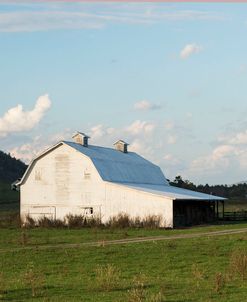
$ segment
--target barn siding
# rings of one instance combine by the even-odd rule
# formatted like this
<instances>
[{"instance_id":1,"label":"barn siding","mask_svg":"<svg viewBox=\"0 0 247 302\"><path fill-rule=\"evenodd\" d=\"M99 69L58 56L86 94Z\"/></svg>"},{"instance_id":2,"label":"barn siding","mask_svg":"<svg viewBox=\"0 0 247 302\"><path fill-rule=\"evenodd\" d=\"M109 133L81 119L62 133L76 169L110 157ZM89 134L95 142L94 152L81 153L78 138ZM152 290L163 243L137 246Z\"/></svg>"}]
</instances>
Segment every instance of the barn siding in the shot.
<instances>
[{"instance_id":1,"label":"barn siding","mask_svg":"<svg viewBox=\"0 0 247 302\"><path fill-rule=\"evenodd\" d=\"M132 217L139 217L144 218L150 215L156 215L162 217L162 225L166 227L173 227L173 201L164 197L149 193L140 191L116 184L110 183L106 183L106 202L102 210L103 215L102 220L106 221L112 216L118 215L118 213L125 213Z\"/></svg>"}]
</instances>

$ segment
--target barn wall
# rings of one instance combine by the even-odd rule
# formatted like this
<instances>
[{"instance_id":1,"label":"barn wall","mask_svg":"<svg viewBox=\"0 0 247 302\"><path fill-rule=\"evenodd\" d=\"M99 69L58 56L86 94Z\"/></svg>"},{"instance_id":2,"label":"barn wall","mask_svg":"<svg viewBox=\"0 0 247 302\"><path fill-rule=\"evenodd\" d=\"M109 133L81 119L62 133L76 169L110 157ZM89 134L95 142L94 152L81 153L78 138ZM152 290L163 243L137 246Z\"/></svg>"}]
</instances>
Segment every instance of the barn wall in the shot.
<instances>
[{"instance_id":1,"label":"barn wall","mask_svg":"<svg viewBox=\"0 0 247 302\"><path fill-rule=\"evenodd\" d=\"M150 215L160 215L162 218L163 226L168 227L173 227L173 201L162 196L157 195L145 192L119 185L111 183L106 183L106 201L102 208L102 220L107 221L111 216L115 216L120 213L125 213L132 217L136 217L138 216L142 218L146 217Z\"/></svg>"}]
</instances>

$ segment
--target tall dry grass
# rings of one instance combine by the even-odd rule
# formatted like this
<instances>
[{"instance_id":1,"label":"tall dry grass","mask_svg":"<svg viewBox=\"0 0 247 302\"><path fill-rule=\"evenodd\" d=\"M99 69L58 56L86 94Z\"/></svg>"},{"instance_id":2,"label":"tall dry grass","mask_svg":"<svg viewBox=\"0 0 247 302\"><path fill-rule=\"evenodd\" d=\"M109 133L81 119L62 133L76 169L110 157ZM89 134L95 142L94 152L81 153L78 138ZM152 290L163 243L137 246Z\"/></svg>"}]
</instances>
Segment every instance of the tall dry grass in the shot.
<instances>
[{"instance_id":1,"label":"tall dry grass","mask_svg":"<svg viewBox=\"0 0 247 302\"><path fill-rule=\"evenodd\" d=\"M116 216L112 216L107 222L103 224L100 218L95 216L93 217L88 217L81 215L74 215L70 214L66 216L63 220L57 219L53 219L45 217L42 217L36 220L29 216L26 217L25 221L22 225L27 228L41 227L46 228L82 228L86 227L93 228L142 228L153 229L161 227L162 220L161 216L151 215L147 216L143 218L137 217L131 217L126 214L122 213Z\"/></svg>"},{"instance_id":2,"label":"tall dry grass","mask_svg":"<svg viewBox=\"0 0 247 302\"><path fill-rule=\"evenodd\" d=\"M106 266L101 266L103 265L98 266L95 270L95 283L96 287L103 291L110 291L118 288L120 283L120 272L115 266L111 264L107 264Z\"/></svg>"},{"instance_id":3,"label":"tall dry grass","mask_svg":"<svg viewBox=\"0 0 247 302\"><path fill-rule=\"evenodd\" d=\"M230 256L230 260L229 269L230 274L237 276L241 276L240 277L243 281L246 280L247 276L247 251L243 249L235 249Z\"/></svg>"}]
</instances>

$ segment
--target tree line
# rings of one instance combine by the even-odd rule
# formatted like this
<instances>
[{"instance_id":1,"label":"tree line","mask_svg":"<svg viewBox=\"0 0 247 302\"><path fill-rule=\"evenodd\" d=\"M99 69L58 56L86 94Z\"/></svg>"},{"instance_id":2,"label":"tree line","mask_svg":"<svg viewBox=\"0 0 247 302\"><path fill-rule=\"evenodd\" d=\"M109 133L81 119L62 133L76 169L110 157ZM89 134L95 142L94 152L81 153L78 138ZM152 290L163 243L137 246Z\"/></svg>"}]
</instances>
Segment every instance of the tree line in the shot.
<instances>
[{"instance_id":1,"label":"tree line","mask_svg":"<svg viewBox=\"0 0 247 302\"><path fill-rule=\"evenodd\" d=\"M230 185L211 185L207 184L203 185L202 184L198 185L196 185L192 182L188 180L183 180L183 179L180 175L175 177L174 181L169 181L171 185L182 188L187 189L194 191L197 191L208 194L215 195L227 198L236 198L234 197L243 198L247 198L247 183L242 183Z\"/></svg>"},{"instance_id":2,"label":"tree line","mask_svg":"<svg viewBox=\"0 0 247 302\"><path fill-rule=\"evenodd\" d=\"M21 160L18 160L10 155L0 151L0 181L9 183L14 181L22 177L27 167Z\"/></svg>"}]
</instances>

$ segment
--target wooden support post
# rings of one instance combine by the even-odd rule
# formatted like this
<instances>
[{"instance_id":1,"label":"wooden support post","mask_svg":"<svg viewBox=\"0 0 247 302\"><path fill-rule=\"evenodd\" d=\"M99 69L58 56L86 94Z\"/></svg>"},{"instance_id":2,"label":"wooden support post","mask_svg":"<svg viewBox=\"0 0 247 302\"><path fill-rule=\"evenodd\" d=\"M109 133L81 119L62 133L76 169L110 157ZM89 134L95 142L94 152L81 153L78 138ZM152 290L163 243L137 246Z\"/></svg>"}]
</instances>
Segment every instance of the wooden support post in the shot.
<instances>
[{"instance_id":1,"label":"wooden support post","mask_svg":"<svg viewBox=\"0 0 247 302\"><path fill-rule=\"evenodd\" d=\"M217 205L216 203L217 209L217 220L219 217L219 201L217 199Z\"/></svg>"},{"instance_id":2,"label":"wooden support post","mask_svg":"<svg viewBox=\"0 0 247 302\"><path fill-rule=\"evenodd\" d=\"M222 211L223 219L224 221L224 199L222 202L222 208L223 206Z\"/></svg>"}]
</instances>

